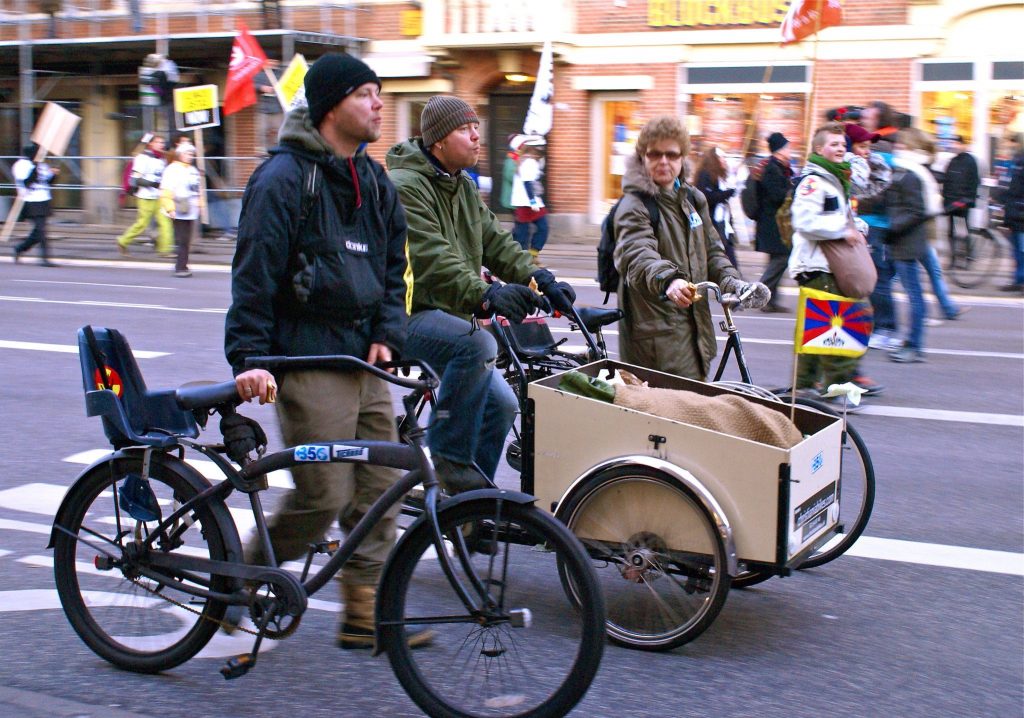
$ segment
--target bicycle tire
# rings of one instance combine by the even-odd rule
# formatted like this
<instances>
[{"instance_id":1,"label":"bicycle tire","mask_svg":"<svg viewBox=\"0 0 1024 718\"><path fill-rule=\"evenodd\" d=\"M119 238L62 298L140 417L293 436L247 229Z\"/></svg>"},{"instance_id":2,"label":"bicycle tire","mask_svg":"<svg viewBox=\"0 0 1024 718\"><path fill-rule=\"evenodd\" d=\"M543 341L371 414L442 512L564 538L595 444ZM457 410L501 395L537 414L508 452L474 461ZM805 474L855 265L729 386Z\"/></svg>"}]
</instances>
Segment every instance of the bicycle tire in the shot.
<instances>
[{"instance_id":1,"label":"bicycle tire","mask_svg":"<svg viewBox=\"0 0 1024 718\"><path fill-rule=\"evenodd\" d=\"M454 569L465 586L475 579L485 588L493 609L474 615L460 601L434 555L433 533L428 521L417 523L397 544L380 584L378 639L397 677L413 701L428 715L443 718L513 718L518 717L559 718L569 712L587 691L598 669L604 647L604 610L593 571L582 547L562 523L533 506L490 497L463 501L439 509L438 521L449 542ZM578 608L569 600L558 601L558 563L584 588L586 598ZM430 646L412 650L405 639L405 626L425 626L438 632ZM470 555L461 542L463 526L485 533L486 550ZM533 615L529 626L516 627L514 617L526 617L524 610Z\"/></svg>"},{"instance_id":2,"label":"bicycle tire","mask_svg":"<svg viewBox=\"0 0 1024 718\"><path fill-rule=\"evenodd\" d=\"M650 467L626 465L603 470L585 482L558 513L581 540L598 570L608 612L606 624L609 639L620 646L649 651L666 651L694 640L712 624L725 602L730 585L724 541L702 505L686 489L664 473ZM563 588L576 599L581 595L568 576L563 577Z\"/></svg>"},{"instance_id":3,"label":"bicycle tire","mask_svg":"<svg viewBox=\"0 0 1024 718\"><path fill-rule=\"evenodd\" d=\"M840 521L843 525L843 532L835 535L823 545L817 548L798 568L805 569L821 566L843 555L863 533L870 519L875 498L876 480L872 461L865 442L847 418L842 451L840 482ZM840 414L831 407L813 399L797 397L796 403L835 416ZM787 403L791 400L789 395L781 395L780 400Z\"/></svg>"},{"instance_id":4,"label":"bicycle tire","mask_svg":"<svg viewBox=\"0 0 1024 718\"><path fill-rule=\"evenodd\" d=\"M962 288L974 288L982 285L991 280L997 271L1002 252L1002 246L998 237L988 228L970 228L966 237L962 236L955 237L953 243L954 248L949 270L949 274L956 285Z\"/></svg>"},{"instance_id":5,"label":"bicycle tire","mask_svg":"<svg viewBox=\"0 0 1024 718\"><path fill-rule=\"evenodd\" d=\"M125 559L124 547L140 536L149 535L159 522L132 519L116 498L130 476L141 477L142 456L120 458L92 467L72 489L61 518L63 529L54 533L54 571L57 590L64 612L75 631L92 651L112 664L132 672L153 673L168 670L190 659L210 641L226 611L226 604L218 601L199 599L173 585L174 581L183 581L216 591L229 591L230 578L181 571L178 575L165 574L166 582L153 580L135 572L141 562ZM152 550L199 549L213 560L227 560L223 529L207 505L190 514L195 523L181 527L175 538L165 533ZM197 495L197 489L154 457L150 466L149 485L162 512ZM108 554L93 547L104 546L115 558L108 562Z\"/></svg>"}]
</instances>

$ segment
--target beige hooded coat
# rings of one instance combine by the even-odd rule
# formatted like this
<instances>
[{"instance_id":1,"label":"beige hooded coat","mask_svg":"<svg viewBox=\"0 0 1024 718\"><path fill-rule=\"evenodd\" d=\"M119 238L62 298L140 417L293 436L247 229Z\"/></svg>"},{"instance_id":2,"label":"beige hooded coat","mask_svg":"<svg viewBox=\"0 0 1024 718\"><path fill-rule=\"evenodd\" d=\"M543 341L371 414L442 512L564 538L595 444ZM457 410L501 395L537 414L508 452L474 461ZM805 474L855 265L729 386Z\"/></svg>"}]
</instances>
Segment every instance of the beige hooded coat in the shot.
<instances>
[{"instance_id":1,"label":"beige hooded coat","mask_svg":"<svg viewBox=\"0 0 1024 718\"><path fill-rule=\"evenodd\" d=\"M660 188L651 179L639 158L635 155L628 158L623 182L624 197L615 215L616 246L614 260L621 277L618 292L619 306L626 315L620 326L620 357L626 362L692 379L705 380L718 349L708 299L704 297L689 308L683 309L664 298L664 292L673 278L679 277L694 283L709 280L718 283L724 292L731 292L742 279L727 257L721 240L712 225L704 195L698 190L682 185L678 188ZM661 212L657 230L652 225L648 211L636 191L654 197Z\"/></svg>"}]
</instances>

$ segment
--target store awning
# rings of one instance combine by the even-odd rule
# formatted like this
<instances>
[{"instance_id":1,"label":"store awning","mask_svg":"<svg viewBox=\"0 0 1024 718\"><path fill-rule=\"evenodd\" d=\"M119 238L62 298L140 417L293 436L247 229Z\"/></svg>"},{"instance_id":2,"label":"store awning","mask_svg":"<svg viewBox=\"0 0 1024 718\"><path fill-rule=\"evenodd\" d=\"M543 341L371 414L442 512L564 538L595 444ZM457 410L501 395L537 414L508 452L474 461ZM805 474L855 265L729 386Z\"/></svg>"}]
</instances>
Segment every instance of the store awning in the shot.
<instances>
[{"instance_id":1,"label":"store awning","mask_svg":"<svg viewBox=\"0 0 1024 718\"><path fill-rule=\"evenodd\" d=\"M236 31L171 34L170 36L148 35L70 39L38 39L30 42L32 70L90 76L134 74L146 55L158 51L161 41L166 40L166 55L182 69L220 71L226 70ZM310 61L329 51L348 51L358 54L366 39L336 34L280 29L251 31L269 58L288 61L293 52L303 53ZM19 57L23 43L19 41L2 41L0 45L0 76L17 77L21 67Z\"/></svg>"}]
</instances>

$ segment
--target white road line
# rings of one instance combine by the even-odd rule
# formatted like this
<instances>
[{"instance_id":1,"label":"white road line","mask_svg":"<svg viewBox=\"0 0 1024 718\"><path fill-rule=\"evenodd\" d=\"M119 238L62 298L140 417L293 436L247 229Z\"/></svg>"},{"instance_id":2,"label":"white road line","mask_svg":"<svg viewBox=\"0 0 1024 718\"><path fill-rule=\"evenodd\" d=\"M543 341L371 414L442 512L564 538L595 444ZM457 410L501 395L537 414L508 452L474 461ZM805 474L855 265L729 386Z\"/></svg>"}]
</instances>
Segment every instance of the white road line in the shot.
<instances>
[{"instance_id":1,"label":"white road line","mask_svg":"<svg viewBox=\"0 0 1024 718\"><path fill-rule=\"evenodd\" d=\"M155 271L166 272L168 277L173 270L173 265L165 263L154 262L114 260L80 259L61 258L56 260L60 266L96 268L135 269L146 271ZM189 270L196 271L228 274L231 270L231 266L227 264L197 263L189 261ZM13 256L0 256L0 263L13 263Z\"/></svg>"},{"instance_id":2,"label":"white road line","mask_svg":"<svg viewBox=\"0 0 1024 718\"><path fill-rule=\"evenodd\" d=\"M8 550L0 549L0 557L2 557L11 554L12 552Z\"/></svg>"},{"instance_id":3,"label":"white road line","mask_svg":"<svg viewBox=\"0 0 1024 718\"><path fill-rule=\"evenodd\" d=\"M1024 416L1017 415L916 408L899 407L870 404L865 404L857 415L869 415L928 420L992 425L1016 427L1024 427Z\"/></svg>"},{"instance_id":4,"label":"white road line","mask_svg":"<svg viewBox=\"0 0 1024 718\"><path fill-rule=\"evenodd\" d=\"M82 465L89 465L107 456L112 452L108 449L94 449L77 453L64 458L64 462ZM218 467L210 460L189 458L185 461L210 481L218 481L224 478ZM268 474L268 482L271 487L289 489L295 487L290 474L287 470L277 470Z\"/></svg>"},{"instance_id":5,"label":"white road line","mask_svg":"<svg viewBox=\"0 0 1024 718\"><path fill-rule=\"evenodd\" d=\"M848 556L957 569L1018 576L1024 576L1024 553L1010 552L862 536L847 552ZM49 535L51 527L48 525L0 519L0 529L20 530ZM45 565L52 565L52 558L46 556L39 559L28 557L22 561L28 563L41 562Z\"/></svg>"},{"instance_id":6,"label":"white road line","mask_svg":"<svg viewBox=\"0 0 1024 718\"><path fill-rule=\"evenodd\" d=\"M9 349L39 351L78 354L78 349L77 345L69 345L33 342L27 342L8 340L0 340L0 349ZM138 359L146 359L163 357L171 354L167 352L162 352L138 350L133 350L133 355Z\"/></svg>"},{"instance_id":7,"label":"white road line","mask_svg":"<svg viewBox=\"0 0 1024 718\"><path fill-rule=\"evenodd\" d=\"M89 306L124 309L141 309L149 311L159 311L193 313L203 313L226 314L227 308L192 308L147 304L96 301L92 300L57 300L29 297L21 297L0 295L0 301L55 304L79 306Z\"/></svg>"},{"instance_id":8,"label":"white road line","mask_svg":"<svg viewBox=\"0 0 1024 718\"><path fill-rule=\"evenodd\" d=\"M139 289L165 291L174 292L181 291L181 287L165 287L145 285L90 282L60 281L52 280L17 279L13 279L12 282L35 284L60 285L71 285L97 287L106 287L132 289Z\"/></svg>"}]
</instances>

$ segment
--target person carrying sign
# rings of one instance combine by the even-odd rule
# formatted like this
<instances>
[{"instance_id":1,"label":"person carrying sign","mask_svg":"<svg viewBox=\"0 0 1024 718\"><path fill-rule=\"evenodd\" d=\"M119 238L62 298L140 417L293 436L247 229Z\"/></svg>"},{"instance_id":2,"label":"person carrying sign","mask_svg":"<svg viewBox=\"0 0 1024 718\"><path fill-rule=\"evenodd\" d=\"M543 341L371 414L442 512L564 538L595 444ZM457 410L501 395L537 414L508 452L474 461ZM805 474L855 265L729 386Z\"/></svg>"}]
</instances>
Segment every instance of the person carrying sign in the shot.
<instances>
[{"instance_id":1,"label":"person carrying sign","mask_svg":"<svg viewBox=\"0 0 1024 718\"><path fill-rule=\"evenodd\" d=\"M22 217L33 221L33 229L27 238L13 248L13 256L16 264L22 255L38 243L40 247L40 265L48 267L58 266L49 261L46 239L46 221L51 212L51 195L50 184L58 172L43 161L34 161L39 148L34 142L24 148L22 157L13 165L13 172L18 190L25 193L24 205L21 213Z\"/></svg>"}]
</instances>

